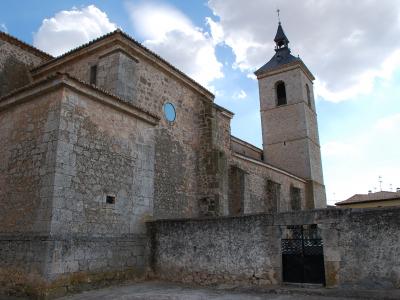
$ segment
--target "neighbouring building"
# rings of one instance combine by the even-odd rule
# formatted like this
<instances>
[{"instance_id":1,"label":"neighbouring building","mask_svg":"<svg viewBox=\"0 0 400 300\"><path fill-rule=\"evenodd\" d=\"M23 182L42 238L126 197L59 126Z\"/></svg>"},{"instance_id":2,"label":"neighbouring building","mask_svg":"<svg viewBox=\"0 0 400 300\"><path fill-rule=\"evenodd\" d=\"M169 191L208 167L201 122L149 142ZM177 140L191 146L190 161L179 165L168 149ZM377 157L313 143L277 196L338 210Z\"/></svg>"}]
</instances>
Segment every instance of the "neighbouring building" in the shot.
<instances>
[{"instance_id":1,"label":"neighbouring building","mask_svg":"<svg viewBox=\"0 0 400 300\"><path fill-rule=\"evenodd\" d=\"M197 275L217 281L237 281L250 279L263 285L302 281L336 286L361 282L362 271L351 277L341 274L352 271L353 261L345 259L352 246L340 248L343 228L358 228L347 232L349 239L357 239L364 229L350 223L358 219L350 218L347 210L327 210L323 179L313 87L313 76L301 59L292 55L288 46L289 42L280 23L275 39L275 56L255 72L259 84L263 145L263 150L231 135L230 122L234 113L214 103L214 95L182 72L120 30L112 32L57 57L53 57L5 33L0 33L0 278L2 289L8 292L19 291L41 296L63 294L81 283L108 282L126 278L152 276L174 280L199 281ZM378 277L387 286L396 286L400 267L387 275L382 264L373 277L365 275L365 282ZM388 213L381 223L397 234ZM311 263L297 258L315 254ZM399 252L392 248L390 258L395 262ZM304 276L306 270L312 270L311 275ZM371 230L371 243L376 242ZM299 242L308 247L297 247Z\"/></svg>"},{"instance_id":2,"label":"neighbouring building","mask_svg":"<svg viewBox=\"0 0 400 300\"><path fill-rule=\"evenodd\" d=\"M336 206L346 208L364 208L381 207L385 207L400 206L400 192L381 191L379 192L370 192L367 194L356 194L346 200L335 203Z\"/></svg>"}]
</instances>

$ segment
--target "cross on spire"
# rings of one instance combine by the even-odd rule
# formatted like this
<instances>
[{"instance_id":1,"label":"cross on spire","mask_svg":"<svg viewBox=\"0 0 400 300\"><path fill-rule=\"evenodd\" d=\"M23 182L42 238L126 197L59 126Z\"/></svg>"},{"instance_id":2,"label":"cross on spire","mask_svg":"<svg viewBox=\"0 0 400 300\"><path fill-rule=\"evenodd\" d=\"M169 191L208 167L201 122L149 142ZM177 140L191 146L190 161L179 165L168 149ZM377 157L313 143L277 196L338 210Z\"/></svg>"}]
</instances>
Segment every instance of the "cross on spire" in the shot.
<instances>
[{"instance_id":1,"label":"cross on spire","mask_svg":"<svg viewBox=\"0 0 400 300\"><path fill-rule=\"evenodd\" d=\"M276 12L277 12L278 18L279 25L281 23L280 20L280 9L278 8Z\"/></svg>"}]
</instances>

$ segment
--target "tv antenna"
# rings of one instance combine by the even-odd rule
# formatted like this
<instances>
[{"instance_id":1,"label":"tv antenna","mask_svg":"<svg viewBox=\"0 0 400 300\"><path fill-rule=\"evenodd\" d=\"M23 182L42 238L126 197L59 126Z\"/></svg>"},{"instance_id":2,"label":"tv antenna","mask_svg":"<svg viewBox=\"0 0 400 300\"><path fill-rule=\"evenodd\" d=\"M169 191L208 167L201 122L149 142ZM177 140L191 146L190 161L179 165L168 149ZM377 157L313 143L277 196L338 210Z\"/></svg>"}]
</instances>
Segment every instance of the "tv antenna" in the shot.
<instances>
[{"instance_id":1,"label":"tv antenna","mask_svg":"<svg viewBox=\"0 0 400 300\"><path fill-rule=\"evenodd\" d=\"M378 178L378 181L380 185L380 191L382 191L382 178L380 175Z\"/></svg>"}]
</instances>

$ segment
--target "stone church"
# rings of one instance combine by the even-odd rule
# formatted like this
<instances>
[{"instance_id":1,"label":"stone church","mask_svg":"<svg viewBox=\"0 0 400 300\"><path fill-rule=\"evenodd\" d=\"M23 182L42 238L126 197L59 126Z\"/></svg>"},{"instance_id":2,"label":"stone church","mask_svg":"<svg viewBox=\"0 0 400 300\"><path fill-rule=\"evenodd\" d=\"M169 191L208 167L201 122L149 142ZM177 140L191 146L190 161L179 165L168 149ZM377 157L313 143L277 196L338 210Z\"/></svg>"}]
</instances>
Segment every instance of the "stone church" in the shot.
<instances>
[{"instance_id":1,"label":"stone church","mask_svg":"<svg viewBox=\"0 0 400 300\"><path fill-rule=\"evenodd\" d=\"M0 33L0 221L1 226L0 281L14 289L34 288L37 293L54 289L67 289L75 283L127 278L146 275L155 258L150 248L161 243L148 240L154 233L148 224L160 220L190 219L195 220L235 220L250 215L277 215L326 208L326 203L313 86L314 77L302 60L291 54L287 38L280 23L275 38L275 53L269 61L255 72L259 87L263 150L231 135L230 122L234 113L214 103L214 95L191 78L120 30L112 32L57 57L53 57L5 33ZM325 263L325 268L337 270L337 265Z\"/></svg>"}]
</instances>

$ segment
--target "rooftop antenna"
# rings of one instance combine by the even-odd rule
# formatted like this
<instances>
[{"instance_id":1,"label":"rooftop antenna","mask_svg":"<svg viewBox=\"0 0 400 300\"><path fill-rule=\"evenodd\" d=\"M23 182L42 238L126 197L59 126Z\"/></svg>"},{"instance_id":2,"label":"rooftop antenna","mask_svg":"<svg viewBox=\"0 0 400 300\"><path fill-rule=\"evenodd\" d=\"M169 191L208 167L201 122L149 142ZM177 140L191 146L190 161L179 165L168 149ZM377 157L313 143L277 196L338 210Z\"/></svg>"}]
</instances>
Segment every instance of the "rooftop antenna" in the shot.
<instances>
[{"instance_id":1,"label":"rooftop antenna","mask_svg":"<svg viewBox=\"0 0 400 300\"><path fill-rule=\"evenodd\" d=\"M278 21L280 25L281 24L280 17L280 9L278 8L276 12L277 12L278 17Z\"/></svg>"},{"instance_id":2,"label":"rooftop antenna","mask_svg":"<svg viewBox=\"0 0 400 300\"><path fill-rule=\"evenodd\" d=\"M380 185L380 191L382 191L382 178L380 175L378 178L378 181Z\"/></svg>"}]
</instances>

